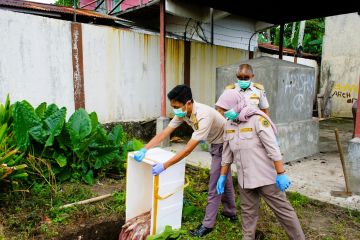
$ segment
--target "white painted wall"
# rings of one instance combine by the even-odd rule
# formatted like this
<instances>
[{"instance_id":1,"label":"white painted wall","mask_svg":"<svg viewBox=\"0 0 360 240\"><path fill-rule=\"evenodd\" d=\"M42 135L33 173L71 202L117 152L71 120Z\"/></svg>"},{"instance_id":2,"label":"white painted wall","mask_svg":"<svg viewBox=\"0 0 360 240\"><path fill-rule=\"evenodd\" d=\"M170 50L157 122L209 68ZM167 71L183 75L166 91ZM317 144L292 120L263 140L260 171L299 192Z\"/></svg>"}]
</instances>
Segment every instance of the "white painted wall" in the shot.
<instances>
[{"instance_id":1,"label":"white painted wall","mask_svg":"<svg viewBox=\"0 0 360 240\"><path fill-rule=\"evenodd\" d=\"M327 81L331 80L335 81L332 93L331 104L331 116L342 117L352 117L351 110L352 102L358 95L358 83L360 75L360 17L357 13L348 14L329 17L325 18L325 34L323 44L321 74L321 85L323 89L326 85Z\"/></svg>"},{"instance_id":2,"label":"white painted wall","mask_svg":"<svg viewBox=\"0 0 360 240\"><path fill-rule=\"evenodd\" d=\"M66 106L71 114L74 110L72 68L71 41L71 31L69 22L56 20L48 18L2 10L0 10L0 44L1 48L0 57L0 101L4 102L7 94L9 93L12 102L25 99L30 102L33 106L37 106L42 102L55 103L59 106Z\"/></svg>"},{"instance_id":3,"label":"white painted wall","mask_svg":"<svg viewBox=\"0 0 360 240\"><path fill-rule=\"evenodd\" d=\"M96 111L101 122L140 121L156 118L160 116L160 79L159 36L110 27L82 24L83 54L85 105L88 112ZM36 106L42 102L54 103L68 108L68 116L74 112L74 105L71 41L71 29L70 22L31 15L0 10L0 45L2 49L0 56L0 99L3 103L8 92L12 101L25 99ZM216 46L192 41L191 48L191 65L190 70L191 82L194 98L198 101L206 104L213 105L215 101L215 75L216 67L233 63L247 57L247 52L239 49ZM182 40L172 39L166 39L166 68L167 74L166 93L176 85L184 83L184 44ZM167 100L167 112L169 116L172 112Z\"/></svg>"},{"instance_id":4,"label":"white painted wall","mask_svg":"<svg viewBox=\"0 0 360 240\"><path fill-rule=\"evenodd\" d=\"M152 36L136 33L130 31L118 30L107 27L102 27L83 24L83 50L84 68L86 109L89 111L97 111L100 122L108 122L130 120L140 120L158 117L160 112L160 97L159 92L160 86L158 38L156 36Z\"/></svg>"}]
</instances>

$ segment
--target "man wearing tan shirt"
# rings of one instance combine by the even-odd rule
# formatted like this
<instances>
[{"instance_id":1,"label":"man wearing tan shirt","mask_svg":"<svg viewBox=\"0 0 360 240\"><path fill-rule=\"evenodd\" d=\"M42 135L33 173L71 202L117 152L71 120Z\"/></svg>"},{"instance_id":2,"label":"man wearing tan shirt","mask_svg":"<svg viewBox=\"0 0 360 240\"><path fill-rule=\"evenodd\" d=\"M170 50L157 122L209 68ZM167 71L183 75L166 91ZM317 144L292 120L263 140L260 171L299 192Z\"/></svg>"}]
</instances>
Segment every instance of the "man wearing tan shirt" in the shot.
<instances>
[{"instance_id":1,"label":"man wearing tan shirt","mask_svg":"<svg viewBox=\"0 0 360 240\"><path fill-rule=\"evenodd\" d=\"M237 79L238 79L237 83L229 84L231 85L226 86L225 90L232 89L237 89L245 98L248 107L259 109L268 115L269 115L269 104L266 95L264 87L262 84L252 82L252 80L255 76L252 69L251 65L247 64L241 64L238 68L236 74Z\"/></svg>"},{"instance_id":2,"label":"man wearing tan shirt","mask_svg":"<svg viewBox=\"0 0 360 240\"><path fill-rule=\"evenodd\" d=\"M291 183L285 172L280 151L275 139L276 128L269 117L264 113L259 110L246 106L246 99L236 90L227 90L219 97L216 106L224 112L224 116L229 119L225 126L221 173L217 185L217 193L223 194L223 187L231 164L236 163L241 204L242 230L244 240L254 240L260 202L261 196L274 213L282 226L291 240L301 240L305 239L300 223L293 208L287 199L284 191L289 187Z\"/></svg>"},{"instance_id":3,"label":"man wearing tan shirt","mask_svg":"<svg viewBox=\"0 0 360 240\"><path fill-rule=\"evenodd\" d=\"M158 163L154 165L152 170L154 175L158 175L172 165L178 162L190 154L200 141L208 141L211 145L210 151L212 158L208 191L208 201L205 216L201 225L196 229L190 232L191 235L201 237L212 231L214 226L219 206L222 201L224 208L223 215L229 218L235 223L237 220L234 189L232 180L231 171L226 175L228 176L225 184L224 196L216 194L216 183L220 174L224 127L226 120L219 112L209 106L197 102L193 100L191 90L187 85L178 85L167 94L168 98L173 109L175 116L164 130L156 135L145 147L136 153L134 159L140 162L145 156L147 150L157 145L161 142L185 121L194 131L190 139L185 147L165 163Z\"/></svg>"}]
</instances>

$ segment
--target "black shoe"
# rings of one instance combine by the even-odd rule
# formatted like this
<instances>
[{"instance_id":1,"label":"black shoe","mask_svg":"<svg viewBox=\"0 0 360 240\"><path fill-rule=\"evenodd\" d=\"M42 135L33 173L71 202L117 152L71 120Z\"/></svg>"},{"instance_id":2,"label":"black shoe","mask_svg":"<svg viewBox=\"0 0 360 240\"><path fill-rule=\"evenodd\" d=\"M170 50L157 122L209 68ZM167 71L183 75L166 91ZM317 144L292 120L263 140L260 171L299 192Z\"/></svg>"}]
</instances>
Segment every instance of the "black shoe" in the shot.
<instances>
[{"instance_id":1,"label":"black shoe","mask_svg":"<svg viewBox=\"0 0 360 240\"><path fill-rule=\"evenodd\" d=\"M226 217L227 218L233 223L235 224L238 223L238 217L239 216L235 215L230 216L223 213L222 212L222 216Z\"/></svg>"},{"instance_id":2,"label":"black shoe","mask_svg":"<svg viewBox=\"0 0 360 240\"><path fill-rule=\"evenodd\" d=\"M189 233L192 236L196 237L200 237L204 236L209 233L214 229L212 228L207 228L201 224L198 228L194 230L190 230Z\"/></svg>"}]
</instances>

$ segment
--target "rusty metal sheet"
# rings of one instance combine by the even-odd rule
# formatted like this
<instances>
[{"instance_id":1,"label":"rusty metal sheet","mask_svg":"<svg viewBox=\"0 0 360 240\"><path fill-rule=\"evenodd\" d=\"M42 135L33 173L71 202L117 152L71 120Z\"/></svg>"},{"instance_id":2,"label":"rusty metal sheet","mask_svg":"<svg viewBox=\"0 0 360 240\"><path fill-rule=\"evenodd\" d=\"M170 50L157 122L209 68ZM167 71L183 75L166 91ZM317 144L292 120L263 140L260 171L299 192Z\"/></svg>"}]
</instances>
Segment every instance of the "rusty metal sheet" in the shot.
<instances>
[{"instance_id":1,"label":"rusty metal sheet","mask_svg":"<svg viewBox=\"0 0 360 240\"><path fill-rule=\"evenodd\" d=\"M84 108L85 108L85 96L84 89L83 58L82 35L82 31L81 24L77 23L72 23L71 26L72 51L73 72L74 96L75 109Z\"/></svg>"},{"instance_id":2,"label":"rusty metal sheet","mask_svg":"<svg viewBox=\"0 0 360 240\"><path fill-rule=\"evenodd\" d=\"M0 0L0 6L4 6L17 8L28 9L46 12L60 13L69 14L74 14L74 9L71 7L59 6L52 4L47 4L27 1L19 0ZM120 20L119 18L111 16L88 10L82 9L76 9L76 14L80 16L97 18L102 19L116 20Z\"/></svg>"}]
</instances>

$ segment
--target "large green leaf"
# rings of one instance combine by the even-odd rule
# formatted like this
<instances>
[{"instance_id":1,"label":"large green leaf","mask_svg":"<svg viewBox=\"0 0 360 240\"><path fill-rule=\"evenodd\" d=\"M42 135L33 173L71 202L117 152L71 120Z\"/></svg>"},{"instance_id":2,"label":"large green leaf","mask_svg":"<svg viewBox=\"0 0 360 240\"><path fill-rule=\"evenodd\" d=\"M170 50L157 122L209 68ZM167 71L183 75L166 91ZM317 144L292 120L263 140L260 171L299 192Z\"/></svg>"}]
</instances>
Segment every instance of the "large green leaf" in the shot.
<instances>
[{"instance_id":1,"label":"large green leaf","mask_svg":"<svg viewBox=\"0 0 360 240\"><path fill-rule=\"evenodd\" d=\"M66 125L67 128L72 142L74 145L78 145L80 141L90 134L91 132L91 121L89 116L87 113L84 109L79 109L73 113L68 122Z\"/></svg>"},{"instance_id":2,"label":"large green leaf","mask_svg":"<svg viewBox=\"0 0 360 240\"><path fill-rule=\"evenodd\" d=\"M11 117L12 111L12 106L10 104L10 98L8 93L5 104L5 107L4 122L8 122L8 124Z\"/></svg>"},{"instance_id":3,"label":"large green leaf","mask_svg":"<svg viewBox=\"0 0 360 240\"><path fill-rule=\"evenodd\" d=\"M6 123L6 119L5 118L6 112L5 108L3 104L0 104L0 124Z\"/></svg>"},{"instance_id":4,"label":"large green leaf","mask_svg":"<svg viewBox=\"0 0 360 240\"><path fill-rule=\"evenodd\" d=\"M107 151L100 153L97 154L92 157L96 160L95 164L94 169L98 169L103 167L107 165L116 158L119 158L119 154L118 150L113 150L111 151Z\"/></svg>"},{"instance_id":5,"label":"large green leaf","mask_svg":"<svg viewBox=\"0 0 360 240\"><path fill-rule=\"evenodd\" d=\"M108 137L109 140L116 146L120 146L121 142L122 142L124 137L123 130L121 125L116 125L109 134Z\"/></svg>"},{"instance_id":6,"label":"large green leaf","mask_svg":"<svg viewBox=\"0 0 360 240\"><path fill-rule=\"evenodd\" d=\"M29 130L29 134L38 142L42 144L46 144L45 143L50 133L49 131L43 128L43 124L41 124L36 126L35 126L30 129Z\"/></svg>"},{"instance_id":7,"label":"large green leaf","mask_svg":"<svg viewBox=\"0 0 360 240\"><path fill-rule=\"evenodd\" d=\"M81 178L86 182L86 183L91 185L94 184L95 180L94 182L94 178L93 171L91 170L89 170L86 175Z\"/></svg>"},{"instance_id":8,"label":"large green leaf","mask_svg":"<svg viewBox=\"0 0 360 240\"><path fill-rule=\"evenodd\" d=\"M23 100L23 101L14 103L14 108L13 115L14 121L14 125L13 127L17 143L21 150L23 150L23 151L27 149L30 143L29 133L28 133L30 129L41 124L39 117L36 114L33 108L27 101Z\"/></svg>"},{"instance_id":9,"label":"large green leaf","mask_svg":"<svg viewBox=\"0 0 360 240\"><path fill-rule=\"evenodd\" d=\"M69 151L70 153L70 150L72 147L70 136L68 131L66 127L63 127L62 131L61 131L60 135L57 136L56 139L59 145L60 149L64 150L65 151Z\"/></svg>"},{"instance_id":10,"label":"large green leaf","mask_svg":"<svg viewBox=\"0 0 360 240\"><path fill-rule=\"evenodd\" d=\"M144 147L144 143L141 141L137 139L132 139L132 140L128 142L127 146L127 150L130 151L135 151L139 150Z\"/></svg>"},{"instance_id":11,"label":"large green leaf","mask_svg":"<svg viewBox=\"0 0 360 240\"><path fill-rule=\"evenodd\" d=\"M0 130L0 146L2 145L2 141L7 131L7 123L5 123L1 125Z\"/></svg>"},{"instance_id":12,"label":"large green leaf","mask_svg":"<svg viewBox=\"0 0 360 240\"><path fill-rule=\"evenodd\" d=\"M43 117L46 118L47 118L51 115L58 111L59 109L57 105L55 104L50 104L46 109Z\"/></svg>"},{"instance_id":13,"label":"large green leaf","mask_svg":"<svg viewBox=\"0 0 360 240\"><path fill-rule=\"evenodd\" d=\"M58 136L61 132L63 128L65 121L66 112L66 108L64 107L59 110L55 112L47 118L44 121L50 133L50 135L47 140L45 146L46 147L51 146L53 145L54 137Z\"/></svg>"},{"instance_id":14,"label":"large green leaf","mask_svg":"<svg viewBox=\"0 0 360 240\"><path fill-rule=\"evenodd\" d=\"M56 159L55 159L58 164L61 168L67 165L67 159L64 155L60 154L61 155L58 155Z\"/></svg>"},{"instance_id":15,"label":"large green leaf","mask_svg":"<svg viewBox=\"0 0 360 240\"><path fill-rule=\"evenodd\" d=\"M35 110L35 111L39 118L43 119L44 117L47 106L47 103L45 102L41 103Z\"/></svg>"},{"instance_id":16,"label":"large green leaf","mask_svg":"<svg viewBox=\"0 0 360 240\"><path fill-rule=\"evenodd\" d=\"M99 124L98 119L96 112L93 112L89 114L90 120L91 120L92 132L95 132Z\"/></svg>"}]
</instances>

